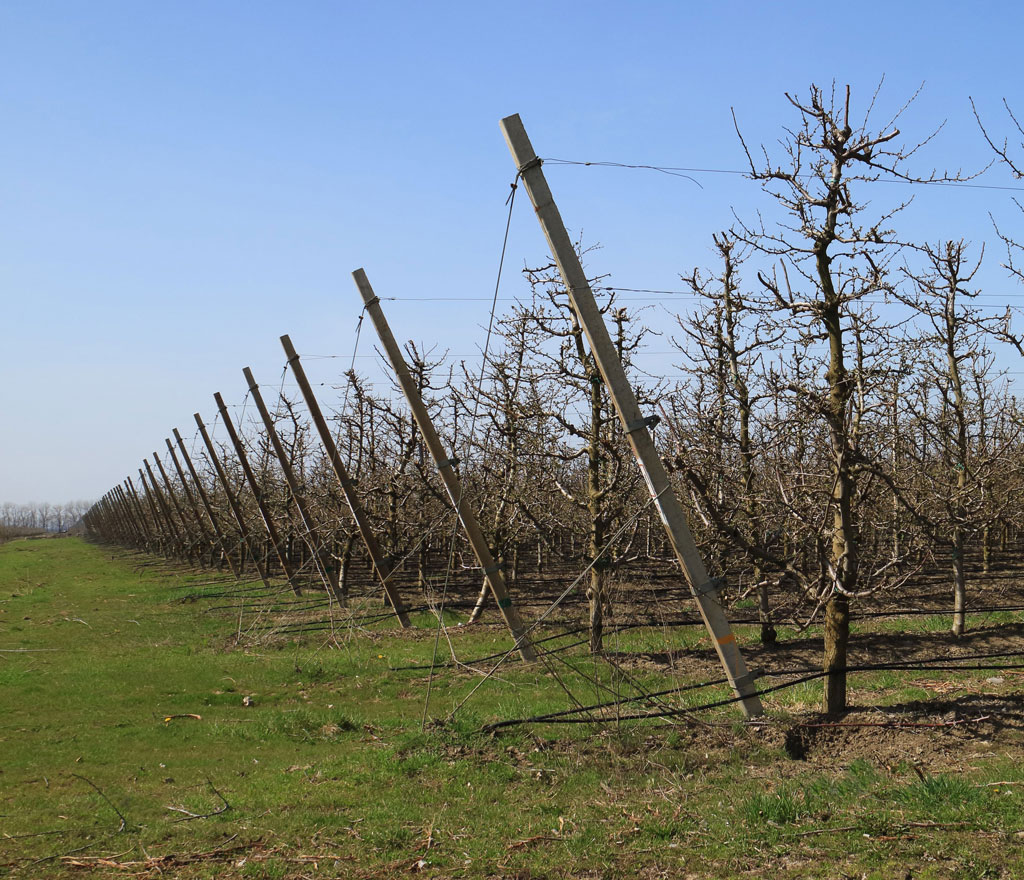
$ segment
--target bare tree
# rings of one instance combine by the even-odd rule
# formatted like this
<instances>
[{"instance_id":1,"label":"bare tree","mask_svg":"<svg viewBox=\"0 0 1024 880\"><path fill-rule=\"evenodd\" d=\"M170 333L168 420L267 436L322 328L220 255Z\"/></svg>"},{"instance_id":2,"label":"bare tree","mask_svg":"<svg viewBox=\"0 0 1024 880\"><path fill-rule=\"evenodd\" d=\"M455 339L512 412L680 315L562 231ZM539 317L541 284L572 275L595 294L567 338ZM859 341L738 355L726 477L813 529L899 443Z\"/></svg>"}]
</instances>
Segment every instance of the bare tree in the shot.
<instances>
[{"instance_id":1,"label":"bare tree","mask_svg":"<svg viewBox=\"0 0 1024 880\"><path fill-rule=\"evenodd\" d=\"M919 483L919 496L924 506L915 512L918 519L928 519L932 540L950 554L953 578L953 634L964 633L966 614L966 580L965 555L968 542L991 523L1000 511L992 505L991 482L1009 448L1003 443L993 444L982 407L989 395L993 360L987 341L1000 329L996 321L984 318L971 302L978 292L968 288L981 264L982 255L972 266L967 261L967 245L961 240L921 248L927 264L921 273L905 270L913 285L912 292L900 297L927 321L915 334L914 345L927 345L935 356L921 359L923 389L915 420L926 440L916 467L927 478Z\"/></svg>"},{"instance_id":2,"label":"bare tree","mask_svg":"<svg viewBox=\"0 0 1024 880\"><path fill-rule=\"evenodd\" d=\"M723 269L715 279L702 277L697 270L684 279L705 304L687 320L678 321L687 338L676 346L690 355L698 382L711 384L711 395L683 388L673 401L674 417L669 420L678 439L675 466L686 479L700 514L722 536L723 550L740 549L749 565L752 588L757 591L762 643L773 644L777 637L770 610L769 585L764 569L769 556L760 457L767 436L759 430L756 409L762 404L767 389L754 386L764 355L778 340L781 334L768 328L741 291L739 269L747 255L732 233L724 232L712 237ZM688 404L695 410L686 418L694 432L682 442L678 406ZM739 546L734 539L736 531L744 534ZM700 404L703 400L712 404L710 413ZM702 457L701 465L694 460L697 453Z\"/></svg>"},{"instance_id":3,"label":"bare tree","mask_svg":"<svg viewBox=\"0 0 1024 880\"><path fill-rule=\"evenodd\" d=\"M587 533L586 563L590 570L588 589L591 652L602 652L604 624L611 608L608 587L608 573L623 562L640 526L616 547L606 546L623 519L640 482L604 382L585 340L585 335L553 264L524 270L534 292L532 304L519 312L536 334L539 372L552 390L544 398L550 409L546 414L564 437L557 450L549 450L550 480L577 514L583 514ZM632 328L633 318L626 309L614 305L614 294L608 294L601 311L612 321L612 338L621 360L628 367L632 353L641 345L646 330ZM654 392L640 388L639 393L647 403L654 403Z\"/></svg>"},{"instance_id":4,"label":"bare tree","mask_svg":"<svg viewBox=\"0 0 1024 880\"><path fill-rule=\"evenodd\" d=\"M785 218L774 225L742 226L741 238L780 263L771 271L758 274L764 290L793 334L807 341L807 351L822 363L823 382L814 374L801 383L789 383L789 392L803 399L828 432L828 492L822 500L827 531L827 547L818 594L825 607L825 711L838 712L846 707L846 673L851 600L869 588L862 565L862 509L858 508L862 467L861 420L870 405L862 342L880 330L864 300L891 288L886 268L898 249L898 239L889 224L903 205L866 220L866 205L854 199L859 184L880 179L917 180L904 169L915 149L894 145L901 132L895 125L903 109L878 129L870 124L876 98L872 98L862 122L851 122L850 88L841 97L812 85L806 101L787 95L799 119L783 143L786 164L774 164L765 149L757 162L744 142L751 175L779 205Z\"/></svg>"}]
</instances>

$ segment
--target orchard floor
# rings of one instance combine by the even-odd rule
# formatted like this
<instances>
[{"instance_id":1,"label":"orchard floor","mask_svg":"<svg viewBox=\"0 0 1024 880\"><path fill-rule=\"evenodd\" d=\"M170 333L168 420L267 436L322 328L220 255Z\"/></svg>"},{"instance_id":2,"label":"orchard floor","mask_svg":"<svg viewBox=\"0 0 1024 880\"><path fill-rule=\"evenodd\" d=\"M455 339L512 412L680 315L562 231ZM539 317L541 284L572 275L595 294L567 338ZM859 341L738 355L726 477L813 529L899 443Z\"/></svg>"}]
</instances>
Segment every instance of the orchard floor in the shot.
<instances>
[{"instance_id":1,"label":"orchard floor","mask_svg":"<svg viewBox=\"0 0 1024 880\"><path fill-rule=\"evenodd\" d=\"M903 670L866 670L851 676L851 712L838 719L819 715L820 681L809 681L765 695L766 716L745 724L734 706L669 719L565 726L525 724L486 733L488 723L564 709L568 701L551 670L579 697L591 678L598 695L623 683L712 678L715 664L696 629L663 648L649 634L609 639L609 659L619 678L603 680L580 647L565 666L507 663L485 680L476 670L492 664L429 668L437 644L440 658L499 655L509 644L500 626L447 627L443 638L425 613L411 632L333 621L329 630L287 634L262 611L252 615L224 600L183 601L204 577L74 539L11 542L0 549L0 873L13 877L291 878L332 877L644 878L669 877L971 878L1024 876L1024 669L1013 668L1024 641L1020 615L1008 612L973 617L969 634L956 640L937 622L882 617L859 623L850 648L852 664L905 663ZM788 632L770 649L759 647L751 627L738 630L750 668L793 675L816 668L822 645L815 631Z\"/></svg>"}]
</instances>

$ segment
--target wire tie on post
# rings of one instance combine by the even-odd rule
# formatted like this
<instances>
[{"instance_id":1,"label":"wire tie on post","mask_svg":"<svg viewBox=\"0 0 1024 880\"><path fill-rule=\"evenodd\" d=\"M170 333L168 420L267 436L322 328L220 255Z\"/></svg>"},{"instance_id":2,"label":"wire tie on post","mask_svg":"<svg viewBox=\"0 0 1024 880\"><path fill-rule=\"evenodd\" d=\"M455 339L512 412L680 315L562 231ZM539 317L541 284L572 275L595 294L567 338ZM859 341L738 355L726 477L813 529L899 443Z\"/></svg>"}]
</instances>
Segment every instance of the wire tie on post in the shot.
<instances>
[{"instance_id":1,"label":"wire tie on post","mask_svg":"<svg viewBox=\"0 0 1024 880\"><path fill-rule=\"evenodd\" d=\"M652 428L661 422L661 418L657 415L653 415L631 422L626 425L626 433L632 433L647 428Z\"/></svg>"},{"instance_id":2,"label":"wire tie on post","mask_svg":"<svg viewBox=\"0 0 1024 880\"><path fill-rule=\"evenodd\" d=\"M535 156L535 157L522 165L517 171L517 177L521 177L524 173L533 168L541 166L543 164L543 160L539 157Z\"/></svg>"},{"instance_id":3,"label":"wire tie on post","mask_svg":"<svg viewBox=\"0 0 1024 880\"><path fill-rule=\"evenodd\" d=\"M512 601L511 597L507 596L503 598L498 600L498 605L499 609L507 609L512 606ZM519 644L519 640L517 638L517 645Z\"/></svg>"},{"instance_id":4,"label":"wire tie on post","mask_svg":"<svg viewBox=\"0 0 1024 880\"><path fill-rule=\"evenodd\" d=\"M439 463L439 467L444 467L449 466L454 467L458 465L462 460L456 456L453 456L440 462Z\"/></svg>"}]
</instances>

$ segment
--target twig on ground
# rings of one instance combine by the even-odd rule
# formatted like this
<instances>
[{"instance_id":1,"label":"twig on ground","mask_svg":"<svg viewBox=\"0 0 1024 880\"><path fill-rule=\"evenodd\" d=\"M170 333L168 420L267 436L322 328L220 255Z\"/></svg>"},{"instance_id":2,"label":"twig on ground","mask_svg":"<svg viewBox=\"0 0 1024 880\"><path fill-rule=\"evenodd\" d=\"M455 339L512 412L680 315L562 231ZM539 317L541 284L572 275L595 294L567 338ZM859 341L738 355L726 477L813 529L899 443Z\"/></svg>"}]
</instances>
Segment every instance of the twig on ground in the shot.
<instances>
[{"instance_id":1,"label":"twig on ground","mask_svg":"<svg viewBox=\"0 0 1024 880\"><path fill-rule=\"evenodd\" d=\"M68 831L62 830L50 830L40 832L24 834L12 835L4 833L2 837L5 840L10 840L32 838L42 836L56 835L69 833Z\"/></svg>"},{"instance_id":2,"label":"twig on ground","mask_svg":"<svg viewBox=\"0 0 1024 880\"><path fill-rule=\"evenodd\" d=\"M854 831L858 830L860 826L854 825L849 825L845 826L820 828L797 833L795 837L805 837L834 832Z\"/></svg>"},{"instance_id":3,"label":"twig on ground","mask_svg":"<svg viewBox=\"0 0 1024 880\"><path fill-rule=\"evenodd\" d=\"M93 867L98 865L123 869L142 867L149 869L159 869L159 866L182 865L207 860L219 860L258 845L260 841L258 839L253 842L232 847L223 846L214 850L193 853L171 854L128 862L115 862L116 857L90 857L68 858L72 853L61 856L70 867ZM239 835L235 834L223 842L228 844Z\"/></svg>"},{"instance_id":4,"label":"twig on ground","mask_svg":"<svg viewBox=\"0 0 1024 880\"><path fill-rule=\"evenodd\" d=\"M513 842L508 845L507 849L511 850L525 847L539 841L561 841L566 838L559 836L536 835L532 837Z\"/></svg>"},{"instance_id":5,"label":"twig on ground","mask_svg":"<svg viewBox=\"0 0 1024 880\"><path fill-rule=\"evenodd\" d=\"M16 649L0 649L0 653L26 653L49 652L59 651L61 649L49 648L34 649L26 648L20 648Z\"/></svg>"},{"instance_id":6,"label":"twig on ground","mask_svg":"<svg viewBox=\"0 0 1024 880\"><path fill-rule=\"evenodd\" d=\"M63 859L97 845L113 836L113 832L97 841L88 843L80 847L62 853L58 853L36 859L28 863L27 867L53 860L59 859Z\"/></svg>"},{"instance_id":7,"label":"twig on ground","mask_svg":"<svg viewBox=\"0 0 1024 880\"><path fill-rule=\"evenodd\" d=\"M197 814L183 808L167 805L165 809L185 814L183 818L176 820L178 822L190 821L197 819L203 819L222 814L231 808L230 804L226 799L213 785L211 780L207 779L207 783L210 789L220 800L223 803L219 809L203 814Z\"/></svg>"},{"instance_id":8,"label":"twig on ground","mask_svg":"<svg viewBox=\"0 0 1024 880\"><path fill-rule=\"evenodd\" d=\"M98 786L91 780L79 774L70 774L74 777L82 780L91 786L115 812L121 820L121 823L118 832L124 832L128 825L126 818L116 806Z\"/></svg>"}]
</instances>

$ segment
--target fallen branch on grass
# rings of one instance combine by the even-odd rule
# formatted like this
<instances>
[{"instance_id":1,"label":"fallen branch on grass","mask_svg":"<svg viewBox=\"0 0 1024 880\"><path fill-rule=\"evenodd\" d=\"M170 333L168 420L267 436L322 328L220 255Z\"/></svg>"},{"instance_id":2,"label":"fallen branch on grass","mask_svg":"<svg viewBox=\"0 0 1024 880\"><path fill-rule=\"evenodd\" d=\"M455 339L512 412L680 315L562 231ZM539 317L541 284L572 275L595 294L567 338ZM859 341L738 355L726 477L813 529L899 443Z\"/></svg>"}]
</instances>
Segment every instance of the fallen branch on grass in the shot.
<instances>
[{"instance_id":1,"label":"fallen branch on grass","mask_svg":"<svg viewBox=\"0 0 1024 880\"><path fill-rule=\"evenodd\" d=\"M165 868L199 863L205 861L216 862L232 861L244 852L248 853L235 864L238 868L249 862L256 863L272 860L295 864L309 864L316 865L320 862L331 862L354 861L356 857L350 854L328 853L317 855L284 855L277 849L252 851L262 842L258 839L250 843L193 853L169 854L141 860L123 861L105 857L64 857L62 863L70 867L91 868L99 866L134 872L160 870ZM226 844L238 836L234 835L225 842Z\"/></svg>"},{"instance_id":2,"label":"fallen branch on grass","mask_svg":"<svg viewBox=\"0 0 1024 880\"><path fill-rule=\"evenodd\" d=\"M797 833L795 837L805 837L834 832L857 831L862 826L854 825L849 825L845 826L833 827L814 829Z\"/></svg>"},{"instance_id":3,"label":"fallen branch on grass","mask_svg":"<svg viewBox=\"0 0 1024 880\"><path fill-rule=\"evenodd\" d=\"M107 840L113 837L113 833L111 833L97 841L88 843L84 845L68 851L38 858L28 862L27 867L30 867L42 863L59 859L63 860L72 855L81 852Z\"/></svg>"},{"instance_id":4,"label":"fallen branch on grass","mask_svg":"<svg viewBox=\"0 0 1024 880\"><path fill-rule=\"evenodd\" d=\"M121 820L118 832L124 832L128 825L126 818L116 806L98 786L94 782L87 778L78 774L70 774L74 777L82 780L92 787L115 812Z\"/></svg>"},{"instance_id":5,"label":"fallen branch on grass","mask_svg":"<svg viewBox=\"0 0 1024 880\"><path fill-rule=\"evenodd\" d=\"M925 821L924 822L907 821L896 824L905 828L971 828L976 823L964 822L951 822L945 823ZM861 830L862 825L847 825L843 826L818 828L796 833L793 836L800 838L836 832L853 832ZM893 840L907 837L908 835L899 834L879 835L875 839Z\"/></svg>"},{"instance_id":6,"label":"fallen branch on grass","mask_svg":"<svg viewBox=\"0 0 1024 880\"><path fill-rule=\"evenodd\" d=\"M3 840L11 840L33 838L43 836L56 835L70 833L65 830L50 830L50 831L13 835L5 833L3 835Z\"/></svg>"},{"instance_id":7,"label":"fallen branch on grass","mask_svg":"<svg viewBox=\"0 0 1024 880\"><path fill-rule=\"evenodd\" d=\"M20 648L16 649L0 649L0 653L25 653L48 652L58 651L61 649L47 649L45 648L41 649Z\"/></svg>"},{"instance_id":8,"label":"fallen branch on grass","mask_svg":"<svg viewBox=\"0 0 1024 880\"><path fill-rule=\"evenodd\" d=\"M61 857L62 863L75 867L93 867L100 865L124 870L141 867L147 869L152 869L170 865L181 865L209 860L213 861L222 860L259 845L260 838L252 842L229 847L223 846L215 850L196 852L198 853L169 854L141 860L119 862L109 857L98 857L78 856L73 858L68 854ZM225 845L235 839L239 835L235 834L226 840Z\"/></svg>"},{"instance_id":9,"label":"fallen branch on grass","mask_svg":"<svg viewBox=\"0 0 1024 880\"><path fill-rule=\"evenodd\" d=\"M167 805L165 809L176 812L183 813L184 817L175 821L180 822L209 818L223 813L232 808L224 796L214 787L211 780L207 779L207 783L211 791L221 800L222 804L220 808L211 812L203 814L197 814L183 808Z\"/></svg>"},{"instance_id":10,"label":"fallen branch on grass","mask_svg":"<svg viewBox=\"0 0 1024 880\"><path fill-rule=\"evenodd\" d=\"M540 841L563 841L565 838L561 836L554 836L538 835L532 837L510 843L507 848L510 850L514 849L523 848Z\"/></svg>"}]
</instances>

